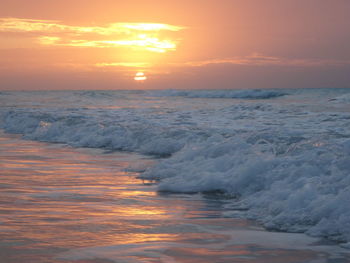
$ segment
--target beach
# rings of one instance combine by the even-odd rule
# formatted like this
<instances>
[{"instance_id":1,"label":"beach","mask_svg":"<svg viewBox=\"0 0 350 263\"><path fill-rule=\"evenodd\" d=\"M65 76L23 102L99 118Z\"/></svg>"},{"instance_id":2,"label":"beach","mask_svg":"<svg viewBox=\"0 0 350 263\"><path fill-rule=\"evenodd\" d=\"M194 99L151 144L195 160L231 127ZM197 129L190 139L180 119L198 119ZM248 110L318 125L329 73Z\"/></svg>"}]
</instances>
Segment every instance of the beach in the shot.
<instances>
[{"instance_id":1,"label":"beach","mask_svg":"<svg viewBox=\"0 0 350 263\"><path fill-rule=\"evenodd\" d=\"M265 256L266 249L276 251L279 261L284 254L291 262L311 262L307 257L324 262L347 262L350 230L348 226L349 164L349 94L347 89L334 90L317 89L311 90L177 91L66 91L40 92L2 92L1 127L2 218L0 223L5 258L10 262L18 262L18 258L30 256L33 262L48 262L89 260L106 259L139 262L138 255L149 262L192 262L206 255L222 258L222 262L229 262L227 256L255 262L272 262L273 255Z\"/></svg>"}]
</instances>

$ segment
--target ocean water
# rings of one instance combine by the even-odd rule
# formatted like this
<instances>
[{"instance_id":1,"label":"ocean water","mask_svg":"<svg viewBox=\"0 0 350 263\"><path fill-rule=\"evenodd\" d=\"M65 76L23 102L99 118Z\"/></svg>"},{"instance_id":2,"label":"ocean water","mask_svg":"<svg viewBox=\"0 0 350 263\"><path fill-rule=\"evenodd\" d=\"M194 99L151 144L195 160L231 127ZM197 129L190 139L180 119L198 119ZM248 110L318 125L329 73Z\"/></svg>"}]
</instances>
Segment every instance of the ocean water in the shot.
<instances>
[{"instance_id":1,"label":"ocean water","mask_svg":"<svg viewBox=\"0 0 350 263\"><path fill-rule=\"evenodd\" d=\"M68 145L71 149L92 148L102 152L98 156L109 154L109 159L114 154L126 154L128 161L118 170L153 184L139 186L164 196L178 196L191 199L197 196L214 196L219 200L226 200L220 204L220 218L250 220L268 230L292 233L304 233L312 238L319 238L331 242L335 242L346 250L350 247L350 89L324 89L260 90L207 90L197 91L176 90L154 91L62 91L0 92L0 127L6 134L18 134L25 140ZM132 159L135 154L148 157L146 162L144 158ZM4 184L3 189L12 188L10 181ZM79 191L79 196L70 198L84 198L84 194ZM67 253L68 258L76 255ZM116 163L121 162L116 156ZM308 261L290 261L295 262L312 262ZM107 255L109 250L105 247Z\"/></svg>"}]
</instances>

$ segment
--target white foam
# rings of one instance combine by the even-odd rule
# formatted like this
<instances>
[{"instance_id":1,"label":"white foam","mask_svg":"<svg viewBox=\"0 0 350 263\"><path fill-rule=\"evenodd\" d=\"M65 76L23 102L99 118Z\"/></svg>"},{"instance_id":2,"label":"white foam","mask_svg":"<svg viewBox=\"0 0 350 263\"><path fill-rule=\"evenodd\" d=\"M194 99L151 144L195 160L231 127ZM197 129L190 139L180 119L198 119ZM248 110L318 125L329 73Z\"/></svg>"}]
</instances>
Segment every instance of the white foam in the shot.
<instances>
[{"instance_id":1,"label":"white foam","mask_svg":"<svg viewBox=\"0 0 350 263\"><path fill-rule=\"evenodd\" d=\"M346 94L341 95L331 99L332 101L339 102L348 103L346 104L350 103L350 93L346 93Z\"/></svg>"},{"instance_id":2,"label":"white foam","mask_svg":"<svg viewBox=\"0 0 350 263\"><path fill-rule=\"evenodd\" d=\"M267 101L241 101L204 99L213 97L220 98L222 93L228 94L229 91L211 91L200 100L167 97L149 97L149 93L134 93L119 95L104 93L70 94L69 102L61 107L51 107L48 102L51 95L54 101L61 97L56 94L40 94L40 100L33 95L25 103L25 107L12 107L23 103L23 95L13 94L5 99L10 106L1 108L0 125L6 132L23 134L25 138L35 140L66 143L76 147L92 147L116 150L132 151L169 158L163 159L142 174L143 178L160 180L159 191L186 192L223 191L237 198L232 201L232 205L227 208L227 215L238 215L234 208L247 208L247 212L239 212L240 216L252 218L262 222L267 228L293 232L306 232L311 235L326 237L332 240L350 242L350 176L350 112L338 111L333 102L328 98L342 96L335 91L321 92L315 91L299 91L294 95ZM128 107L103 108L111 103ZM85 107L93 102L100 107L94 108ZM191 91L183 91L186 97L197 92ZM342 103L338 102L337 106L342 107ZM246 91L253 94L257 91Z\"/></svg>"},{"instance_id":3,"label":"white foam","mask_svg":"<svg viewBox=\"0 0 350 263\"><path fill-rule=\"evenodd\" d=\"M331 144L317 146L313 144L300 146L304 149L291 150L282 154L278 155L259 145L252 145L242 142L238 142L235 137L222 142L198 145L194 148L188 147L177 153L173 157L158 164L142 175L146 178L157 178L161 179L159 186L160 191L183 192L214 191L220 190L239 198L239 208L248 208L245 216L260 221L269 229L308 233L314 236L322 236L339 241L350 240L350 213L348 201L350 197L350 158L348 147L350 140L340 143L335 141ZM237 202L233 205L237 209Z\"/></svg>"}]
</instances>

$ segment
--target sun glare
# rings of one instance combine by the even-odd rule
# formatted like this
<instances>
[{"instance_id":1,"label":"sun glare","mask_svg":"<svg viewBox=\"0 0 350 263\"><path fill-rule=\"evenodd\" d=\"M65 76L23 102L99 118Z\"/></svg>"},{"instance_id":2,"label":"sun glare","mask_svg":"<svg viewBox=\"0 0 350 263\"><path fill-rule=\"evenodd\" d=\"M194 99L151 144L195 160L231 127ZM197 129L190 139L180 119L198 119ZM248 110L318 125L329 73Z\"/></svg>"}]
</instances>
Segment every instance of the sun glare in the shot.
<instances>
[{"instance_id":1,"label":"sun glare","mask_svg":"<svg viewBox=\"0 0 350 263\"><path fill-rule=\"evenodd\" d=\"M141 82L146 80L147 78L143 72L137 72L134 78L135 81L139 81Z\"/></svg>"}]
</instances>

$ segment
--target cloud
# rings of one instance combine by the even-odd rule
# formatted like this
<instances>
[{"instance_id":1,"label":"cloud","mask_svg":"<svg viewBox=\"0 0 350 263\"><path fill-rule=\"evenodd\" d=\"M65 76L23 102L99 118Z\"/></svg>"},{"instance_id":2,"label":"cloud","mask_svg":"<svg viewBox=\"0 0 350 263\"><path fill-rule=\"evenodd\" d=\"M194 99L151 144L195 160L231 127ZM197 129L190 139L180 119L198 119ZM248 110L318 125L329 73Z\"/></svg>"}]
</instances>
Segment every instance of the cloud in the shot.
<instances>
[{"instance_id":1,"label":"cloud","mask_svg":"<svg viewBox=\"0 0 350 263\"><path fill-rule=\"evenodd\" d=\"M66 25L54 20L39 20L15 18L0 18L0 33L16 33L25 35L29 33L36 35L37 43L41 45L52 46L89 47L103 48L124 47L140 50L163 53L168 51L172 51L176 50L178 39L168 36L164 36L164 32L176 32L184 29L184 27L166 24L154 23L114 23L103 26L76 26Z\"/></svg>"},{"instance_id":2,"label":"cloud","mask_svg":"<svg viewBox=\"0 0 350 263\"><path fill-rule=\"evenodd\" d=\"M176 50L176 43L170 40L161 40L156 37L149 37L146 35L140 35L133 39L111 40L69 40L58 37L43 36L38 38L38 42L43 45L63 46L80 47L88 47L105 48L122 47L126 47L139 50L145 50L154 52L163 53Z\"/></svg>"},{"instance_id":3,"label":"cloud","mask_svg":"<svg viewBox=\"0 0 350 263\"><path fill-rule=\"evenodd\" d=\"M230 58L222 59L216 59L197 61L193 61L185 63L186 66L193 67L201 67L205 66L225 64L238 65L263 66L290 66L305 67L328 66L335 66L350 65L350 60L343 60L321 59L299 59L269 56L257 53L253 54L248 56Z\"/></svg>"},{"instance_id":4,"label":"cloud","mask_svg":"<svg viewBox=\"0 0 350 263\"><path fill-rule=\"evenodd\" d=\"M149 63L137 62L118 62L114 63L98 63L94 65L97 67L102 67L100 68L107 67L129 67L142 68L146 68L151 66L153 65Z\"/></svg>"},{"instance_id":5,"label":"cloud","mask_svg":"<svg viewBox=\"0 0 350 263\"><path fill-rule=\"evenodd\" d=\"M350 61L346 60L315 59L299 59L287 58L263 55L255 52L254 54L247 56L223 59L214 59L197 61L193 61L181 63L165 63L159 64L155 63L135 62L114 62L98 63L89 66L92 67L102 68L116 70L126 67L135 68L146 68L150 70L151 68L154 73L164 72L166 68L169 72L179 70L194 68L202 68L212 66L220 66L227 67L235 65L244 66L256 66L273 68L274 67L299 67L304 68L329 67L350 65Z\"/></svg>"},{"instance_id":6,"label":"cloud","mask_svg":"<svg viewBox=\"0 0 350 263\"><path fill-rule=\"evenodd\" d=\"M82 34L87 33L93 33L101 35L109 35L117 33L126 33L130 34L137 31L144 32L175 31L173 32L179 31L185 29L185 27L171 25L167 24L155 23L112 23L102 27L100 26L75 26L67 25L63 24L58 21L54 20L36 20L32 19L10 18L0 18L0 32L40 32L45 33L49 32L54 33L78 33Z\"/></svg>"}]
</instances>

